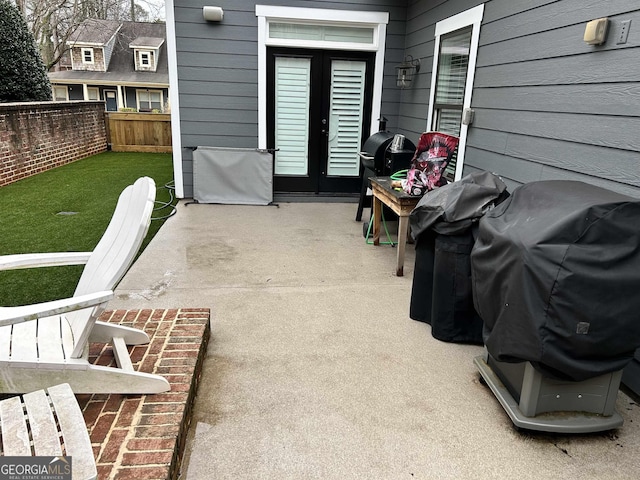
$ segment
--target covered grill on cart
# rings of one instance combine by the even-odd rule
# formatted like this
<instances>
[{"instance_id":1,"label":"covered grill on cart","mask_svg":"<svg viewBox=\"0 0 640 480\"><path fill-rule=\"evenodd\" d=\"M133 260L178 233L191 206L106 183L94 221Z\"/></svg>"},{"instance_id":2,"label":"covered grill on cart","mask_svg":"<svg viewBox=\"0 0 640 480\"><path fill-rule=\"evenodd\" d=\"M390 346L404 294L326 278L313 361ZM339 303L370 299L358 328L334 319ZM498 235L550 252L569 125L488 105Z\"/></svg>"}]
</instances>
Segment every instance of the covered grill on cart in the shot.
<instances>
[{"instance_id":1,"label":"covered grill on cart","mask_svg":"<svg viewBox=\"0 0 640 480\"><path fill-rule=\"evenodd\" d=\"M622 370L632 359L640 343L640 297L638 293L640 286L640 200L577 181L542 181L526 184L514 190L508 199L481 219L478 234L471 256L474 307L484 322L483 337L487 355L476 358L476 365L517 426L537 430L565 432L586 432L610 429L622 425L622 418L613 410Z\"/></svg>"}]
</instances>

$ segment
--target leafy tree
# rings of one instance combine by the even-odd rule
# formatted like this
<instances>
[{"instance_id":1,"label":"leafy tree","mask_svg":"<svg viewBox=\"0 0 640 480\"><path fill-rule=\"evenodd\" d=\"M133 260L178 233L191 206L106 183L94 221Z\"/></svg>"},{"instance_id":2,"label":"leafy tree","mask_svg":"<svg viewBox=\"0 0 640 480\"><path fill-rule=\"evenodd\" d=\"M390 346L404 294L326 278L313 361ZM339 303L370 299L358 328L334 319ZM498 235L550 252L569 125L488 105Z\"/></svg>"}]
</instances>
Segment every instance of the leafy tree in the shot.
<instances>
[{"instance_id":1,"label":"leafy tree","mask_svg":"<svg viewBox=\"0 0 640 480\"><path fill-rule=\"evenodd\" d=\"M51 101L51 87L45 67L33 37L29 30L26 22L19 9L7 0L0 0L0 102L39 101Z\"/></svg>"}]
</instances>

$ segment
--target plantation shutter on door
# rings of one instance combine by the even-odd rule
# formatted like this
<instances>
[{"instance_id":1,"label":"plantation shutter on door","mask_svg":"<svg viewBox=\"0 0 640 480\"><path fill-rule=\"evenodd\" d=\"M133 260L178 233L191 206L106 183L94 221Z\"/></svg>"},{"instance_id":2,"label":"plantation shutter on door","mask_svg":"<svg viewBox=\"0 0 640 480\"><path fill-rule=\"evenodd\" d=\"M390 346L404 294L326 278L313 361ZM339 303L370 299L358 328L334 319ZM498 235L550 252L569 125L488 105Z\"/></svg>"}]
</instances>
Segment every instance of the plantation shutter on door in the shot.
<instances>
[{"instance_id":1,"label":"plantation shutter on door","mask_svg":"<svg viewBox=\"0 0 640 480\"><path fill-rule=\"evenodd\" d=\"M365 87L366 62L362 61L333 60L331 64L331 86L328 152L328 176L359 176L359 158L358 153L361 145Z\"/></svg>"},{"instance_id":2,"label":"plantation shutter on door","mask_svg":"<svg viewBox=\"0 0 640 480\"><path fill-rule=\"evenodd\" d=\"M279 175L291 175L304 176L308 175L308 133L309 117L311 61L307 58L293 58L277 57L275 61L275 146L278 150L275 154L274 174Z\"/></svg>"}]
</instances>

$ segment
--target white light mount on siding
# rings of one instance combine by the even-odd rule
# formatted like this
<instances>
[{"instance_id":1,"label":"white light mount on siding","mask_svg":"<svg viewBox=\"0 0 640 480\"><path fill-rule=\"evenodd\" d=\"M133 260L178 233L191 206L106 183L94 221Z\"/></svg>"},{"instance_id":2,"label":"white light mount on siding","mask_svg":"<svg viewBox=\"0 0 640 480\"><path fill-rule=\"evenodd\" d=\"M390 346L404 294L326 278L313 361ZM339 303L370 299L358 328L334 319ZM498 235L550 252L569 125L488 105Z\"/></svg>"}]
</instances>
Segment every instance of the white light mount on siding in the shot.
<instances>
[{"instance_id":1,"label":"white light mount on siding","mask_svg":"<svg viewBox=\"0 0 640 480\"><path fill-rule=\"evenodd\" d=\"M588 22L586 26L583 40L588 44L593 45L599 45L603 44L606 40L608 28L609 21L607 17L601 18Z\"/></svg>"},{"instance_id":2,"label":"white light mount on siding","mask_svg":"<svg viewBox=\"0 0 640 480\"><path fill-rule=\"evenodd\" d=\"M224 12L221 7L213 6L203 6L203 17L205 21L214 22L218 22L222 21L224 16Z\"/></svg>"},{"instance_id":3,"label":"white light mount on siding","mask_svg":"<svg viewBox=\"0 0 640 480\"><path fill-rule=\"evenodd\" d=\"M420 70L420 59L413 59L412 55L407 55L404 60L401 64L395 67L397 71L397 86L402 89L410 87L414 73L418 73Z\"/></svg>"}]
</instances>

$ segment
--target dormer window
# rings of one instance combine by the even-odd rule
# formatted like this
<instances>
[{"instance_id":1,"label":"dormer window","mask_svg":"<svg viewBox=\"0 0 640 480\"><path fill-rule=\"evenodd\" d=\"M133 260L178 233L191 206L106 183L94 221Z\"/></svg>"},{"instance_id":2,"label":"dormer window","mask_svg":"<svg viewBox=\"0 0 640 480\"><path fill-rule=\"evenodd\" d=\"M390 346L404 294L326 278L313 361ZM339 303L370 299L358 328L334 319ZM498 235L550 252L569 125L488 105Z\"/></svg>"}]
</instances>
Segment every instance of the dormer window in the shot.
<instances>
[{"instance_id":1,"label":"dormer window","mask_svg":"<svg viewBox=\"0 0 640 480\"><path fill-rule=\"evenodd\" d=\"M94 53L93 48L82 48L82 60L84 64L93 64L94 62Z\"/></svg>"},{"instance_id":2,"label":"dormer window","mask_svg":"<svg viewBox=\"0 0 640 480\"><path fill-rule=\"evenodd\" d=\"M139 52L139 56L140 66L143 68L150 68L152 64L152 52L148 51L141 51Z\"/></svg>"},{"instance_id":3,"label":"dormer window","mask_svg":"<svg viewBox=\"0 0 640 480\"><path fill-rule=\"evenodd\" d=\"M129 48L133 49L134 62L136 71L145 71L156 72L160 49L164 42L164 38L148 37L138 37L129 44Z\"/></svg>"}]
</instances>

